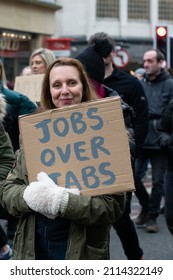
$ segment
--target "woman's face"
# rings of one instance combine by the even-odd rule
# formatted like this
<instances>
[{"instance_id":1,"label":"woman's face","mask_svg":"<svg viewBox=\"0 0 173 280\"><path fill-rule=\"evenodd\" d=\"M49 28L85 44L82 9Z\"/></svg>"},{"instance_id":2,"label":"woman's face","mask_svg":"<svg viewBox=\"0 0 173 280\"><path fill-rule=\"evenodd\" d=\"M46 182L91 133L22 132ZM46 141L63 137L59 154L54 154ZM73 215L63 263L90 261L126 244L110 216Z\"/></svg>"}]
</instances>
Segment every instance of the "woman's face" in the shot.
<instances>
[{"instance_id":1,"label":"woman's face","mask_svg":"<svg viewBox=\"0 0 173 280\"><path fill-rule=\"evenodd\" d=\"M31 60L31 66L32 74L44 74L46 71L46 65L43 59L40 55L35 55Z\"/></svg>"},{"instance_id":2,"label":"woman's face","mask_svg":"<svg viewBox=\"0 0 173 280\"><path fill-rule=\"evenodd\" d=\"M57 66L52 68L50 72L49 80L50 84L50 90L53 104L58 108L65 106L76 104L78 104L81 102L83 93L83 87L82 83L80 79L78 70L73 66L69 66L63 65L65 66Z\"/></svg>"}]
</instances>

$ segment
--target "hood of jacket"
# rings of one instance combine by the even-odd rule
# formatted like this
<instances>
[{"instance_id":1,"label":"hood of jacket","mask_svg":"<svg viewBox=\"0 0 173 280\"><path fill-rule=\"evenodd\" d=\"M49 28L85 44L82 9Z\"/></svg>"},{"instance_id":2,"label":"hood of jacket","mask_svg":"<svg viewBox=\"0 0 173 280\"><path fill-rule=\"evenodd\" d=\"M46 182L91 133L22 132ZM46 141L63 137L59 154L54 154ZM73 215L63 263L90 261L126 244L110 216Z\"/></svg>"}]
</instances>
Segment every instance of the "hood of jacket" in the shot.
<instances>
[{"instance_id":1,"label":"hood of jacket","mask_svg":"<svg viewBox=\"0 0 173 280\"><path fill-rule=\"evenodd\" d=\"M7 106L6 101L2 93L0 93L0 121L2 121L6 114L6 108Z\"/></svg>"}]
</instances>

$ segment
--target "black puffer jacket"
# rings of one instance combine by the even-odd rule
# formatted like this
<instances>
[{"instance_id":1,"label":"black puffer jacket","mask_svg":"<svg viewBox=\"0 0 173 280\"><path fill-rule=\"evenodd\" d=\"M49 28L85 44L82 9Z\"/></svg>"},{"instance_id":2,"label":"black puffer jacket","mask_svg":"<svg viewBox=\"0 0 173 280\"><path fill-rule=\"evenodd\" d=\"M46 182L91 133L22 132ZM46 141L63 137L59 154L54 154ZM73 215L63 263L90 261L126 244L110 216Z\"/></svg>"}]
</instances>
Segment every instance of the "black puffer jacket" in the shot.
<instances>
[{"instance_id":1,"label":"black puffer jacket","mask_svg":"<svg viewBox=\"0 0 173 280\"><path fill-rule=\"evenodd\" d=\"M157 126L161 119L168 104L172 98L173 96L173 79L171 75L167 72L163 70L160 73L154 80L150 81L146 77L142 83L144 87L146 95L148 101L149 111L149 130L146 139L144 147L146 149L160 149L158 143Z\"/></svg>"}]
</instances>

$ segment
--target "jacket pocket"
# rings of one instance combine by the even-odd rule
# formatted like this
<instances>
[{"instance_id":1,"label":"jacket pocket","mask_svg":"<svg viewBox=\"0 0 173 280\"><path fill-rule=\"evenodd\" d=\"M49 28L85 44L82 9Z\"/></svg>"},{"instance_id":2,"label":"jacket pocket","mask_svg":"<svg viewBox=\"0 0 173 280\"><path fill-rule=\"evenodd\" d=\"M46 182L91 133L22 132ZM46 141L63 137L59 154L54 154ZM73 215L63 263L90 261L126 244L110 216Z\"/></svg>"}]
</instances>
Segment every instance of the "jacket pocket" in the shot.
<instances>
[{"instance_id":1,"label":"jacket pocket","mask_svg":"<svg viewBox=\"0 0 173 280\"><path fill-rule=\"evenodd\" d=\"M102 249L94 247L88 245L87 244L85 248L84 259L87 260L105 260L109 258L108 255L108 250L106 249Z\"/></svg>"}]
</instances>

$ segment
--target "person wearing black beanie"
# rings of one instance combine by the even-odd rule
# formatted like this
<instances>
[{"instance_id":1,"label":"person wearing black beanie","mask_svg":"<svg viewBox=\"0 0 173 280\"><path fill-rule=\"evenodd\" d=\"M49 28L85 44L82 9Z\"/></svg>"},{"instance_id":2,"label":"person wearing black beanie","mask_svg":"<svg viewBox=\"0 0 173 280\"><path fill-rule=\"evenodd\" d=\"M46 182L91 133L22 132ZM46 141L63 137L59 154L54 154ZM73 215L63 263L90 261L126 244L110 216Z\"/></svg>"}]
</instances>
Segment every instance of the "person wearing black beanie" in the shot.
<instances>
[{"instance_id":1,"label":"person wearing black beanie","mask_svg":"<svg viewBox=\"0 0 173 280\"><path fill-rule=\"evenodd\" d=\"M96 46L89 46L82 52L77 56L76 55L76 59L80 61L84 66L87 73L90 77L91 78L102 84L104 80L105 70L104 62L101 56L96 52L95 47Z\"/></svg>"},{"instance_id":2,"label":"person wearing black beanie","mask_svg":"<svg viewBox=\"0 0 173 280\"><path fill-rule=\"evenodd\" d=\"M89 46L77 56L76 55L76 59L80 61L83 65L87 73L92 85L94 88L98 96L99 97L104 98L106 95L105 89L103 85L104 78L105 72L105 68L103 58L96 52L95 47L96 46Z\"/></svg>"}]
</instances>

